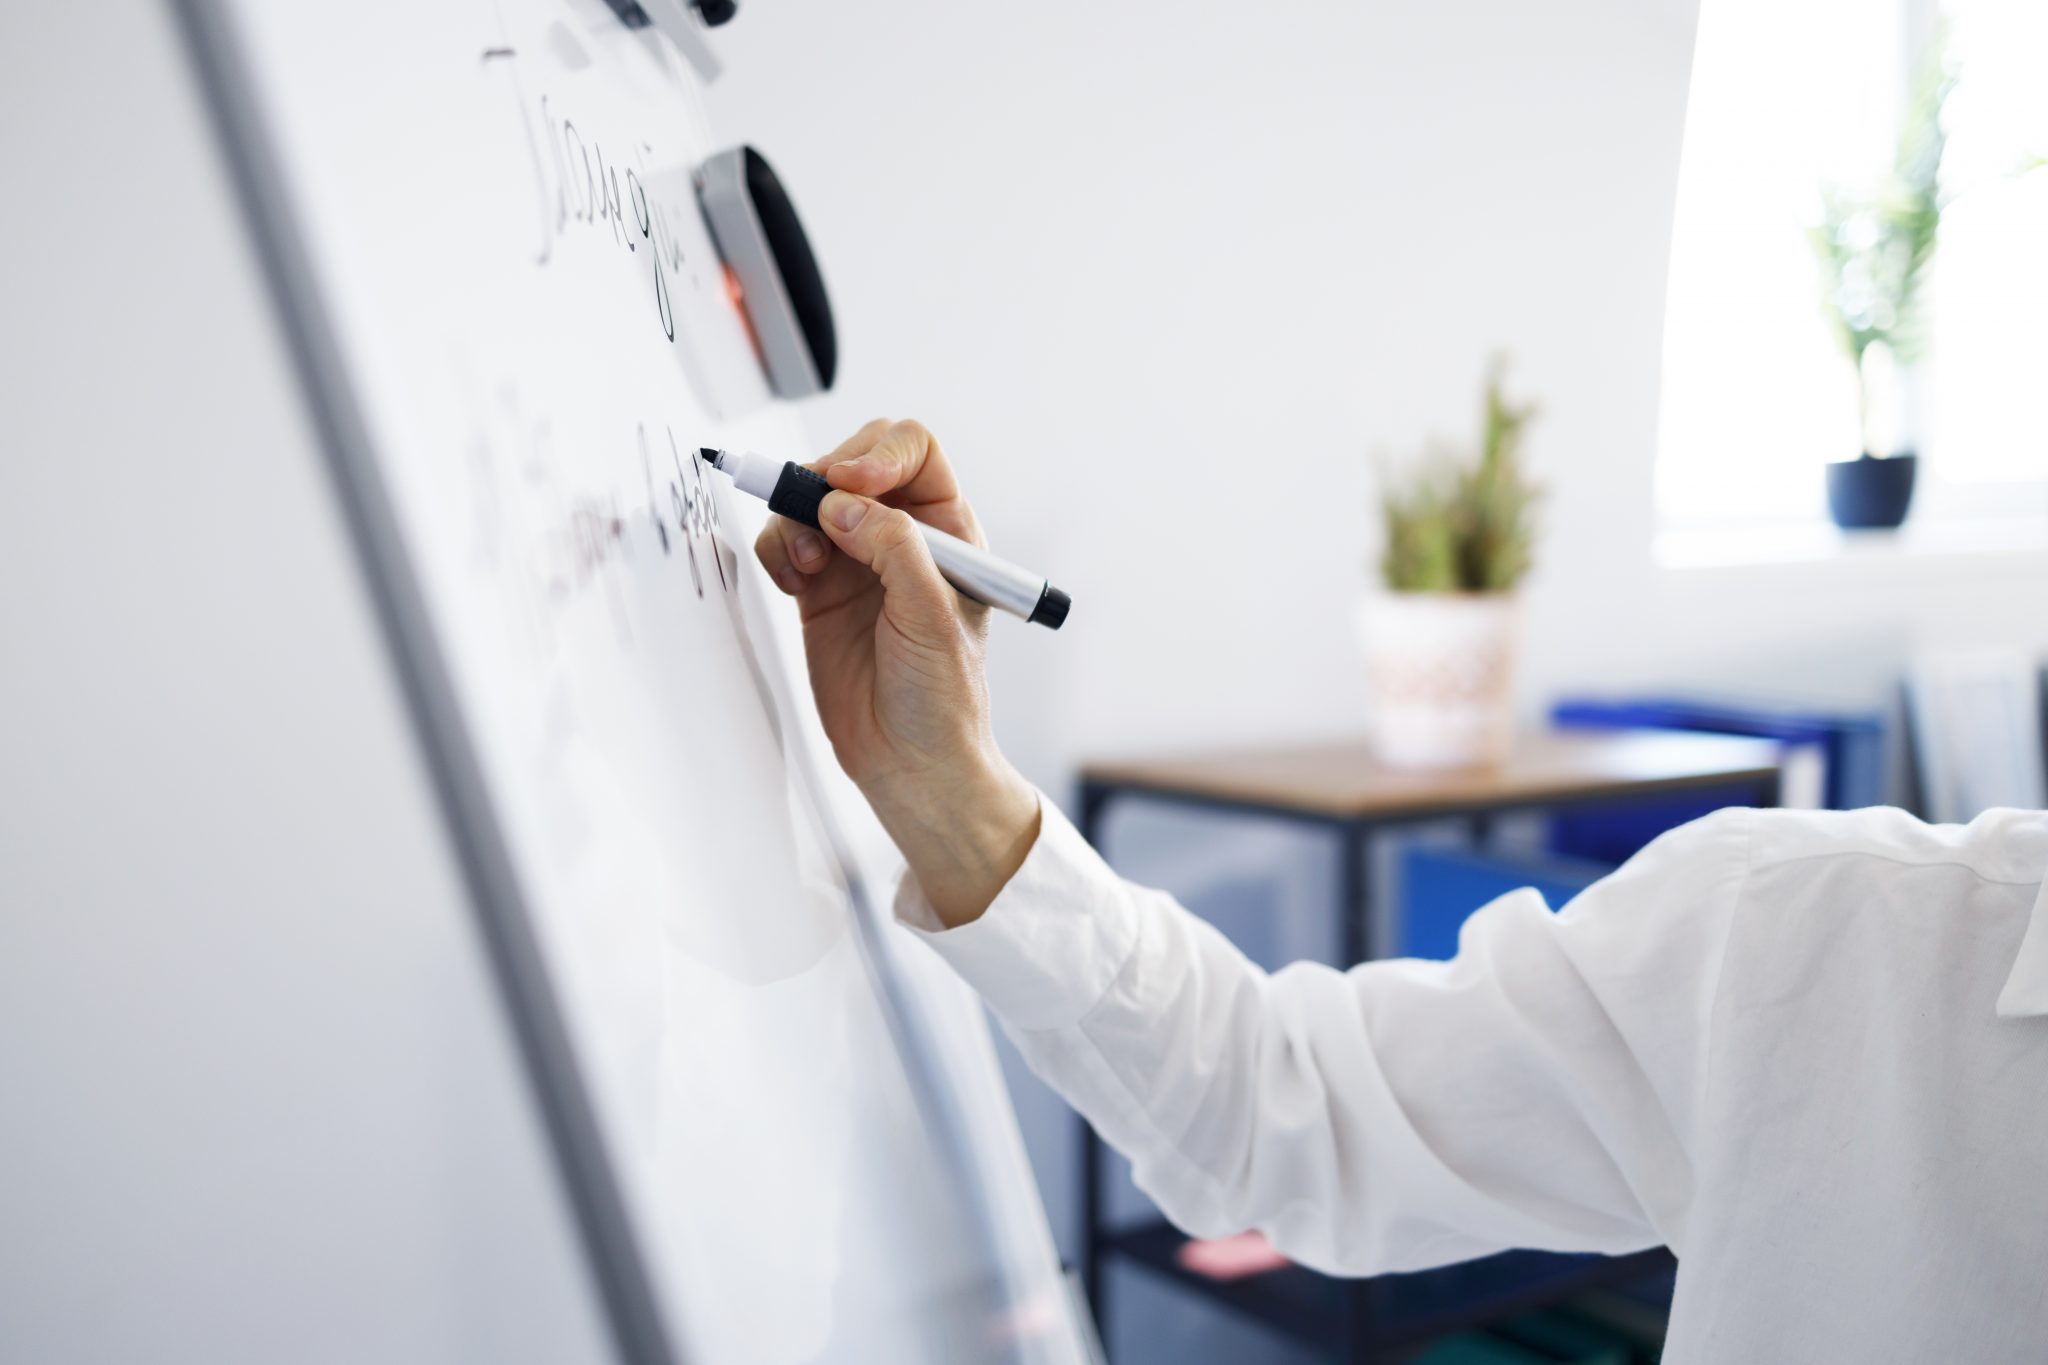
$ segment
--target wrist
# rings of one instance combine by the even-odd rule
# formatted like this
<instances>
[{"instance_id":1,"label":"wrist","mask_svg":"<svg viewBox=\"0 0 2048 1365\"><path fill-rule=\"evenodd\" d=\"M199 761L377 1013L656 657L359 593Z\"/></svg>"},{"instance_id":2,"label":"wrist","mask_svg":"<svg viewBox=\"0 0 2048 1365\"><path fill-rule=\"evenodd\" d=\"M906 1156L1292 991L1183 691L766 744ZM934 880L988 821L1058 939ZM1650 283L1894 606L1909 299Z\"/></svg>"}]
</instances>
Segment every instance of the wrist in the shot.
<instances>
[{"instance_id":1,"label":"wrist","mask_svg":"<svg viewBox=\"0 0 2048 1365\"><path fill-rule=\"evenodd\" d=\"M937 917L949 929L977 920L1017 871L1036 842L1040 827L1039 794L999 753L965 765L951 780L928 778L912 784L892 783L889 793L868 792L870 801Z\"/></svg>"}]
</instances>

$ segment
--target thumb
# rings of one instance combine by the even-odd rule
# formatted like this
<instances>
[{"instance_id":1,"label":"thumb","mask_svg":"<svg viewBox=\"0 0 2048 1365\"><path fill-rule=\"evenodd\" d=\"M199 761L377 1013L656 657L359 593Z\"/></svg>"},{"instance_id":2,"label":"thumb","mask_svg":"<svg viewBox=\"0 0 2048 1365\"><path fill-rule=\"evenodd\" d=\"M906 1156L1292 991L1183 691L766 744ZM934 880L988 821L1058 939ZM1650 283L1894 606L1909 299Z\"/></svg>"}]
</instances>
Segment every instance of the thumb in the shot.
<instances>
[{"instance_id":1,"label":"thumb","mask_svg":"<svg viewBox=\"0 0 2048 1365\"><path fill-rule=\"evenodd\" d=\"M819 505L819 525L836 546L858 562L871 568L883 583L885 612L899 627L921 641L935 642L953 637L958 627L958 601L952 588L939 573L916 522L906 513L856 494L834 490Z\"/></svg>"}]
</instances>

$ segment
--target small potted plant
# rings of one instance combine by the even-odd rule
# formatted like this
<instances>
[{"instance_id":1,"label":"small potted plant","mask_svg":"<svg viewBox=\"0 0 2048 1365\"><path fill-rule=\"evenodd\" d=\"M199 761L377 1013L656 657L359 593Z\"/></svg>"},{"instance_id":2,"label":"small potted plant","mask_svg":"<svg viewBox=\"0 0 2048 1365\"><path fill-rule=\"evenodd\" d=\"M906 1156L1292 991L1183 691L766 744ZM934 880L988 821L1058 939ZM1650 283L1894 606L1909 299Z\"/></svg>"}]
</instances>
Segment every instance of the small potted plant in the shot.
<instances>
[{"instance_id":1,"label":"small potted plant","mask_svg":"<svg viewBox=\"0 0 2048 1365\"><path fill-rule=\"evenodd\" d=\"M1497 360L1486 383L1482 432L1476 459L1439 449L1411 480L1390 485L1381 497L1385 543L1379 567L1383 590L1370 595L1361 612L1374 750L1389 765L1417 768L1466 767L1500 762L1508 755L1513 733L1513 670L1519 619L1515 590L1530 567L1536 491L1519 465L1522 440L1535 408L1510 404L1502 391L1503 364Z\"/></svg>"},{"instance_id":2,"label":"small potted plant","mask_svg":"<svg viewBox=\"0 0 2048 1365\"><path fill-rule=\"evenodd\" d=\"M1820 271L1825 312L1859 382L1861 457L1834 462L1827 467L1828 504L1835 524L1848 529L1893 528L1903 523L1911 501L1918 459L1910 449L1893 449L1895 425L1883 409L1895 405L1895 368L1917 360L1925 342L1920 318L1924 281L1935 251L1944 205L1941 171L1946 139L1940 116L1955 81L1938 41L1921 65L1902 126L1892 171L1876 184L1854 194L1833 186L1823 191L1823 221L1809 233Z\"/></svg>"}]
</instances>

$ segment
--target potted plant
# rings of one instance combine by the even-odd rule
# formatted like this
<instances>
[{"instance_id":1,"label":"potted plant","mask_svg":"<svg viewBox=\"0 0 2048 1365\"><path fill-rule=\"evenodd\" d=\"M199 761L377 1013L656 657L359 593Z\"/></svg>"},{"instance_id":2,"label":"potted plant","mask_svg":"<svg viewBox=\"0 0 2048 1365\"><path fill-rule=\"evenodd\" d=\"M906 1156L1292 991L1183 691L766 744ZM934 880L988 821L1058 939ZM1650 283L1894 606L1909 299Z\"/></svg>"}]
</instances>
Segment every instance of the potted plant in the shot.
<instances>
[{"instance_id":1,"label":"potted plant","mask_svg":"<svg viewBox=\"0 0 2048 1365\"><path fill-rule=\"evenodd\" d=\"M1911 499L1918 459L1910 449L1893 449L1895 426L1881 409L1895 404L1895 367L1915 362L1925 345L1920 316L1924 281L1936 247L1944 205L1941 171L1946 139L1940 116L1955 81L1938 40L1921 64L1900 133L1892 172L1875 184L1853 194L1834 186L1823 191L1823 220L1810 234L1821 276L1824 309L1858 378L1861 457L1832 463L1827 468L1829 508L1836 525L1851 529L1896 527L1904 521Z\"/></svg>"},{"instance_id":2,"label":"potted plant","mask_svg":"<svg viewBox=\"0 0 2048 1365\"><path fill-rule=\"evenodd\" d=\"M1521 440L1536 409L1509 403L1502 389L1504 366L1497 360L1486 382L1481 440L1476 460L1440 450L1407 482L1391 482L1381 497L1385 544L1379 567L1383 591L1370 595L1360 614L1371 701L1371 741L1382 761L1401 767L1446 768L1500 762L1510 750L1513 728L1513 670L1519 619L1515 590L1531 565L1534 505L1539 495L1520 469Z\"/></svg>"}]
</instances>

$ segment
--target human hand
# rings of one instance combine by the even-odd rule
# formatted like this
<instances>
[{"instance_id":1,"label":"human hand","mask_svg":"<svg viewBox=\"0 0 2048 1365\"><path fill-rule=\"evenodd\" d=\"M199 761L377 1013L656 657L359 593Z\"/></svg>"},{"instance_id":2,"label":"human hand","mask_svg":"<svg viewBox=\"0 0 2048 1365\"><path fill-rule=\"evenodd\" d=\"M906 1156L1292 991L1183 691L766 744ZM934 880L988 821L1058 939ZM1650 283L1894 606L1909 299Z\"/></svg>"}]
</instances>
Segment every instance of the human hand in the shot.
<instances>
[{"instance_id":1,"label":"human hand","mask_svg":"<svg viewBox=\"0 0 2048 1365\"><path fill-rule=\"evenodd\" d=\"M983 547L986 540L938 442L920 424L877 419L813 465L834 488L818 509L822 533L775 516L757 540L756 552L773 581L800 604L808 669L821 720L839 761L895 840L934 908L949 927L976 918L1021 864L1038 832L1038 795L1003 757L993 738L984 668L988 608L961 597L940 575L916 526L919 521Z\"/></svg>"}]
</instances>

